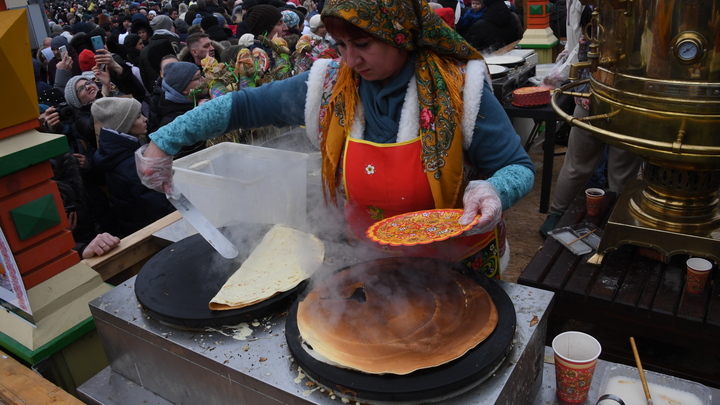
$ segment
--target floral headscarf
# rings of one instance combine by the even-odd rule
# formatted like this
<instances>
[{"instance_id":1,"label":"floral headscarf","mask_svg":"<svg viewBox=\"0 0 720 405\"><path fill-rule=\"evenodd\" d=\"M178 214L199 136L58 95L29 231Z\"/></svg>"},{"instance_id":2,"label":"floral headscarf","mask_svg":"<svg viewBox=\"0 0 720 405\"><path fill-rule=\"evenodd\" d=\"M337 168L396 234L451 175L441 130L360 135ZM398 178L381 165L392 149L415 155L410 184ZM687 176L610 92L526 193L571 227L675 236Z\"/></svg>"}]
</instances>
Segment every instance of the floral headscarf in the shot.
<instances>
[{"instance_id":1,"label":"floral headscarf","mask_svg":"<svg viewBox=\"0 0 720 405\"><path fill-rule=\"evenodd\" d=\"M420 117L420 136L423 144L422 165L428 177L436 208L451 208L459 204L458 196L463 184L461 116L463 109L461 92L463 81L461 66L464 61L483 57L455 31L446 25L424 0L327 0L323 8L322 17L338 17L354 25L375 37L398 48L413 52L416 56L415 76L418 90L418 113ZM327 121L320 124L323 129L321 144L323 154L323 179L331 198L335 200L334 180L345 139L352 127L356 106L359 101L357 88L359 76L343 63L331 99L334 113L326 115Z\"/></svg>"}]
</instances>

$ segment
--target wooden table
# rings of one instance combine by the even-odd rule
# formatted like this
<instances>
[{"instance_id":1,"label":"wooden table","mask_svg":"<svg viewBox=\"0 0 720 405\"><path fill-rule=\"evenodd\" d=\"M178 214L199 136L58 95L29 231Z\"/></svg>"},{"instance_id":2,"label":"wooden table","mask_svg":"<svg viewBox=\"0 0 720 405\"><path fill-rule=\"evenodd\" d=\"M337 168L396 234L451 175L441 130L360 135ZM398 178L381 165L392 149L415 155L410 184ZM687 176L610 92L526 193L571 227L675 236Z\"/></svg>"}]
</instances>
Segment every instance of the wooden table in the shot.
<instances>
[{"instance_id":1,"label":"wooden table","mask_svg":"<svg viewBox=\"0 0 720 405\"><path fill-rule=\"evenodd\" d=\"M569 320L578 321L596 330L614 331L610 336L633 336L646 339L646 344L664 348L641 357L644 363L654 364L655 370L720 388L720 302L720 271L714 271L703 295L685 293L685 255L675 255L666 263L642 256L638 247L627 245L606 254L600 267L587 262L590 255L576 256L549 236L518 279L518 283L556 292L556 302L552 314L548 335L549 342ZM579 195L559 222L558 227L569 226L586 221L603 228L617 199L615 193L606 193L600 217L586 216L584 196ZM687 367L662 358L658 351L678 349L679 357L689 358L692 351L700 351L699 356L716 362L714 371L709 372L699 367ZM627 344L612 348L609 342L603 353L611 359L633 365L632 355ZM616 339L626 344L627 339Z\"/></svg>"}]
</instances>

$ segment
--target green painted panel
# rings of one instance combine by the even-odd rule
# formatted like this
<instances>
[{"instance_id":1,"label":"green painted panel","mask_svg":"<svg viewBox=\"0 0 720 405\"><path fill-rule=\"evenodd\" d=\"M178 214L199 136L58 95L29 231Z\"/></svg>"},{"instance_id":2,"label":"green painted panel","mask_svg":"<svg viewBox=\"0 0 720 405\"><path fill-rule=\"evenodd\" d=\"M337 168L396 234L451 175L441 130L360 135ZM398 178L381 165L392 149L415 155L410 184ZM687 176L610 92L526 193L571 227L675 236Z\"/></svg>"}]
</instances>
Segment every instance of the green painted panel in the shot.
<instances>
[{"instance_id":1,"label":"green painted panel","mask_svg":"<svg viewBox=\"0 0 720 405\"><path fill-rule=\"evenodd\" d=\"M11 210L10 213L20 240L25 240L59 224L61 222L59 212L52 194L48 194L44 196Z\"/></svg>"},{"instance_id":2,"label":"green painted panel","mask_svg":"<svg viewBox=\"0 0 720 405\"><path fill-rule=\"evenodd\" d=\"M92 317L88 317L41 347L35 350L31 350L4 333L0 329L0 346L28 364L33 365L46 358L56 353L89 332L95 329L95 325Z\"/></svg>"},{"instance_id":3,"label":"green painted panel","mask_svg":"<svg viewBox=\"0 0 720 405\"><path fill-rule=\"evenodd\" d=\"M69 147L66 137L62 135L43 133L33 130L22 133L0 140L0 177L17 172L36 164L46 161L69 151Z\"/></svg>"},{"instance_id":4,"label":"green painted panel","mask_svg":"<svg viewBox=\"0 0 720 405\"><path fill-rule=\"evenodd\" d=\"M544 10L544 5L530 5L529 8L529 14L532 15L543 15L544 13L543 8Z\"/></svg>"}]
</instances>

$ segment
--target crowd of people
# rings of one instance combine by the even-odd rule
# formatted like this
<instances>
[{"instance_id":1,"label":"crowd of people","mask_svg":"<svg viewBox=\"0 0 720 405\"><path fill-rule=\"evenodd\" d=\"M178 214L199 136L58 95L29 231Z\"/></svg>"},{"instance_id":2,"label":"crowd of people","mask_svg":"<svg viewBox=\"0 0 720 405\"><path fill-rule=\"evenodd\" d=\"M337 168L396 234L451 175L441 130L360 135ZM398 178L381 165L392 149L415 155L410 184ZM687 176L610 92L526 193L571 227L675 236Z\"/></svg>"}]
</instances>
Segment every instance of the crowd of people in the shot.
<instances>
[{"instance_id":1,"label":"crowd of people","mask_svg":"<svg viewBox=\"0 0 720 405\"><path fill-rule=\"evenodd\" d=\"M162 195L143 185L138 175L134 153L148 141L148 134L160 130L211 100L245 89L255 88L308 73L319 60L338 60L347 44L330 35L320 14L325 3L272 0L197 0L189 4L174 1L131 3L121 0L115 2L45 2L51 33L33 59L35 69L41 122L47 131L66 134L72 153L54 160L57 181L68 184L63 195L68 215L75 219L73 232L83 258L103 254L118 244L120 239L166 215L174 209ZM489 34L476 43L485 49L496 49L522 38L522 24L510 6L500 0L475 0L450 4L428 3L418 0L410 3L432 10L446 22L446 40L462 41L461 33L469 38L489 24L502 23L505 27L499 35ZM172 157L176 158L204 149L207 136L186 142L173 149ZM297 89L297 106L305 105L303 89ZM481 54L473 48L473 59ZM484 75L474 79L482 83Z\"/></svg>"}]
</instances>

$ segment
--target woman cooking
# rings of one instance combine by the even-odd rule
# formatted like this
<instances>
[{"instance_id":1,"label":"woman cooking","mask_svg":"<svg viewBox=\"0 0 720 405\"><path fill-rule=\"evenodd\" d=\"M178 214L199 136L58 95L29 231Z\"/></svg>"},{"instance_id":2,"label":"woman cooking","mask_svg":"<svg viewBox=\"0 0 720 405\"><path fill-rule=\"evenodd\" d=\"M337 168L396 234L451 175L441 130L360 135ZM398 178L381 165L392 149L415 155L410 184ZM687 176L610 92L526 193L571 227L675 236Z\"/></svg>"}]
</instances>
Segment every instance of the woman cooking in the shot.
<instances>
[{"instance_id":1,"label":"woman cooking","mask_svg":"<svg viewBox=\"0 0 720 405\"><path fill-rule=\"evenodd\" d=\"M338 45L342 58L337 60L318 59L309 71L287 79L232 93L203 104L150 135L152 142L136 154L140 176L148 187L172 192L172 156L184 145L218 136L235 128L305 125L310 139L322 152L322 171L326 200L343 204L350 232L362 240L367 227L377 220L408 212L438 208L465 208L460 224L468 224L480 213L480 219L473 229L458 237L427 245L398 248L382 247L394 254L431 257L464 262L490 276L499 276L499 257L505 250L502 213L530 191L534 178L534 168L507 116L491 91L489 74L480 54L442 21L424 0L327 0L322 12L322 21ZM277 111L277 100L293 99L295 94L306 94L304 102L284 104L282 111Z\"/></svg>"}]
</instances>

